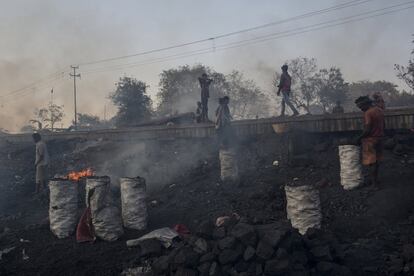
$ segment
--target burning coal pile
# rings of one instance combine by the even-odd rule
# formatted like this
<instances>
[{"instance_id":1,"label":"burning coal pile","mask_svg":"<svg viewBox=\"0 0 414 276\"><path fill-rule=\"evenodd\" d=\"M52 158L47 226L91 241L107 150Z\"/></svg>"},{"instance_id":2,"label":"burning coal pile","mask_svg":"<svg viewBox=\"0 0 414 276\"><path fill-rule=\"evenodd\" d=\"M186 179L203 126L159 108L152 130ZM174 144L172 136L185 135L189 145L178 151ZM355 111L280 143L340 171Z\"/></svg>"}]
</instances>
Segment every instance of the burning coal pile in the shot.
<instances>
[{"instance_id":1,"label":"burning coal pile","mask_svg":"<svg viewBox=\"0 0 414 276\"><path fill-rule=\"evenodd\" d=\"M148 274L138 274L142 275L174 275L178 276L189 275L309 275L309 271L313 275L351 275L350 269L343 265L344 252L343 247L332 234L321 230L311 229L303 236L297 231L291 228L287 222L280 222L263 225L253 225L230 217L219 226L214 225L211 221L206 221L200 224L196 232L192 234L182 232L179 238L167 243L162 239L149 239L141 241L138 245L140 252L141 271L147 271Z\"/></svg>"}]
</instances>

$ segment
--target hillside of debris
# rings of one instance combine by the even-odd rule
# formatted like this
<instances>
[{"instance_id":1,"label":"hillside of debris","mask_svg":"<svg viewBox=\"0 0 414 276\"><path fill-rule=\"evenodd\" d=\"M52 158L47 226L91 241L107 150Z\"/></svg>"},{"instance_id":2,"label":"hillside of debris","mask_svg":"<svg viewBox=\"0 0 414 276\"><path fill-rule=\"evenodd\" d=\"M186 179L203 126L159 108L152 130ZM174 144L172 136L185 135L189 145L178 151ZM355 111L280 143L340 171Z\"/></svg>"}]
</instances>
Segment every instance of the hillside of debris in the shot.
<instances>
[{"instance_id":1,"label":"hillside of debris","mask_svg":"<svg viewBox=\"0 0 414 276\"><path fill-rule=\"evenodd\" d=\"M120 240L112 242L77 243L75 237L56 239L49 230L48 217L48 195L33 197L34 183L34 146L30 144L14 144L3 142L0 146L0 275L119 275L122 271L126 275L353 275L412 275L414 271L414 203L412 199L414 195L414 136L408 132L387 137L385 158L380 175L382 183L379 189L369 186L346 192L340 185L337 143L331 139L319 141L306 155L287 160L271 151L261 150L258 145L261 141L249 141L239 147L240 179L238 186L220 182L218 155L214 150L189 163L188 169L182 169L155 187L149 187L148 205L149 209L149 226L146 232L128 230ZM93 166L96 171L104 173L106 169L133 163L134 157L108 166L108 157L122 147L111 142L74 140L64 141L48 141L52 164L52 172L58 174ZM293 181L316 186L320 190L323 219L323 230L310 232L303 236L289 226L286 216L286 204L284 185ZM158 240L150 240L136 247L127 247L126 240L139 237L153 229L183 225L190 230L173 241L167 249ZM182 163L188 152L179 147L151 154L153 159L160 160L160 167L153 170L166 170L169 164ZM216 219L223 216L238 217L219 227L215 225ZM151 175L151 164L146 164L142 170L142 175ZM113 194L120 195L114 180ZM81 203L79 213L85 208ZM85 185L82 179L78 185Z\"/></svg>"}]
</instances>

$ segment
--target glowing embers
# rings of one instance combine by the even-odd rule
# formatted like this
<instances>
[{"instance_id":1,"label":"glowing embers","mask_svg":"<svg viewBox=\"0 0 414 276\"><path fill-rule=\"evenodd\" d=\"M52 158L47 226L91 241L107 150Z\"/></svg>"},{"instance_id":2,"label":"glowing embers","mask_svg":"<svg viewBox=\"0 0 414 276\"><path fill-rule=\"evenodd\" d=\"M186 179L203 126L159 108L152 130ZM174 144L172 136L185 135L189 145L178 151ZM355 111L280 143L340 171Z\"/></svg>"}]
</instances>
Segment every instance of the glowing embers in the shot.
<instances>
[{"instance_id":1,"label":"glowing embers","mask_svg":"<svg viewBox=\"0 0 414 276\"><path fill-rule=\"evenodd\" d=\"M82 178L93 176L94 176L94 172L93 169L89 168L88 168L81 171L75 172L76 171L71 172L67 175L67 179L73 181L78 181Z\"/></svg>"}]
</instances>

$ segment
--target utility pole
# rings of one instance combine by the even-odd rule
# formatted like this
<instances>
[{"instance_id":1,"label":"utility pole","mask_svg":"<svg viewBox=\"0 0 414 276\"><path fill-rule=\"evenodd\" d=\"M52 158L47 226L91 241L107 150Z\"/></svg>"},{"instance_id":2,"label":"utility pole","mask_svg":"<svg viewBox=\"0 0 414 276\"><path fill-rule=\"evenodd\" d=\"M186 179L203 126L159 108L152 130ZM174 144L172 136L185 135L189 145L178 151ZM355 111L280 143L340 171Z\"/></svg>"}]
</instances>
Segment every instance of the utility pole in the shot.
<instances>
[{"instance_id":1,"label":"utility pole","mask_svg":"<svg viewBox=\"0 0 414 276\"><path fill-rule=\"evenodd\" d=\"M50 118L51 128L52 133L54 129L53 128L53 119L54 121L53 114L53 87L51 90L51 100L49 106Z\"/></svg>"},{"instance_id":2,"label":"utility pole","mask_svg":"<svg viewBox=\"0 0 414 276\"><path fill-rule=\"evenodd\" d=\"M71 78L72 76L74 80L74 127L76 131L77 129L77 107L76 90L76 78L79 77L80 79L81 75L80 74L76 74L76 70L79 69L79 66L71 66L72 70L73 68L73 73L74 74L70 73Z\"/></svg>"}]
</instances>

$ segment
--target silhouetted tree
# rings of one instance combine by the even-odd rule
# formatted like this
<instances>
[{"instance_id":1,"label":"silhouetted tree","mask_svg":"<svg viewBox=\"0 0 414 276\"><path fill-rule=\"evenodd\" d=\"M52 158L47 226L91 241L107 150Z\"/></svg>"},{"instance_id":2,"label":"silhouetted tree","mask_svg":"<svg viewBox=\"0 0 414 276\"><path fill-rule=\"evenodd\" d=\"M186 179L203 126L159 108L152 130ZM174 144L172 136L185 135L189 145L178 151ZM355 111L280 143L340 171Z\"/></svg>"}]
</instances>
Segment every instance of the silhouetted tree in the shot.
<instances>
[{"instance_id":1,"label":"silhouetted tree","mask_svg":"<svg viewBox=\"0 0 414 276\"><path fill-rule=\"evenodd\" d=\"M110 96L110 98L114 104L114 105L118 107L118 111L115 117L116 126L130 126L142 122L151 118L152 112L152 102L146 91L147 85L143 82L131 77L122 77L116 85L116 89Z\"/></svg>"},{"instance_id":2,"label":"silhouetted tree","mask_svg":"<svg viewBox=\"0 0 414 276\"><path fill-rule=\"evenodd\" d=\"M344 102L346 101L348 92L348 84L344 80L340 69L335 67L331 67L330 69L321 69L315 77L316 91L316 95L320 104L323 108L326 113L329 110L334 106L337 101Z\"/></svg>"},{"instance_id":3,"label":"silhouetted tree","mask_svg":"<svg viewBox=\"0 0 414 276\"><path fill-rule=\"evenodd\" d=\"M160 116L171 115L178 113L191 112L195 110L196 106L196 102L201 100L200 87L198 79L205 72L213 81L210 87L210 92L209 107L213 107L216 105L219 96L225 94L228 89L226 84L224 75L216 72L210 68L200 64L198 64L191 67L186 65L163 71L160 75L159 85L160 89L157 95L159 102L157 111ZM210 112L213 108L209 108Z\"/></svg>"},{"instance_id":4,"label":"silhouetted tree","mask_svg":"<svg viewBox=\"0 0 414 276\"><path fill-rule=\"evenodd\" d=\"M235 71L228 75L216 72L212 69L203 65L199 64L191 67L187 65L172 69L166 70L161 73L159 85L160 89L157 95L159 100L158 114L162 116L185 112L193 112L196 107L196 102L200 100L200 88L198 78L204 73L208 74L213 81L210 87L209 114L212 114L218 105L218 98L226 95L230 97L230 108L234 118L239 119L255 118L257 116L264 116L268 115L269 106L267 97L253 81L245 79L242 73Z\"/></svg>"},{"instance_id":5,"label":"silhouetted tree","mask_svg":"<svg viewBox=\"0 0 414 276\"><path fill-rule=\"evenodd\" d=\"M369 81L360 81L349 84L349 98L345 105L345 108L351 110L357 110L353 101L360 96L366 95L371 96L375 93L379 92L382 96L384 100L387 107L404 106L414 105L414 95L404 91L400 92L397 85L393 83L385 81L377 81L373 82Z\"/></svg>"},{"instance_id":6,"label":"silhouetted tree","mask_svg":"<svg viewBox=\"0 0 414 276\"><path fill-rule=\"evenodd\" d=\"M397 77L402 80L414 91L414 57L410 59L409 58L408 64L407 66L403 66L401 65L395 64L395 68L397 72ZM414 48L411 53L414 56ZM412 42L414 43L414 39Z\"/></svg>"},{"instance_id":7,"label":"silhouetted tree","mask_svg":"<svg viewBox=\"0 0 414 276\"><path fill-rule=\"evenodd\" d=\"M64 116L63 107L63 105L58 105L50 103L47 108L45 108L37 109L34 114L35 118L31 119L29 122L33 124L37 124L37 129L45 129L49 128L52 132L54 129L54 127L56 123L61 122Z\"/></svg>"},{"instance_id":8,"label":"silhouetted tree","mask_svg":"<svg viewBox=\"0 0 414 276\"><path fill-rule=\"evenodd\" d=\"M232 116L236 119L252 119L258 117L265 117L269 115L269 100L266 94L251 80L245 79L242 73L238 71L234 71L225 77L228 84L228 94L230 98L230 105L229 105Z\"/></svg>"}]
</instances>

